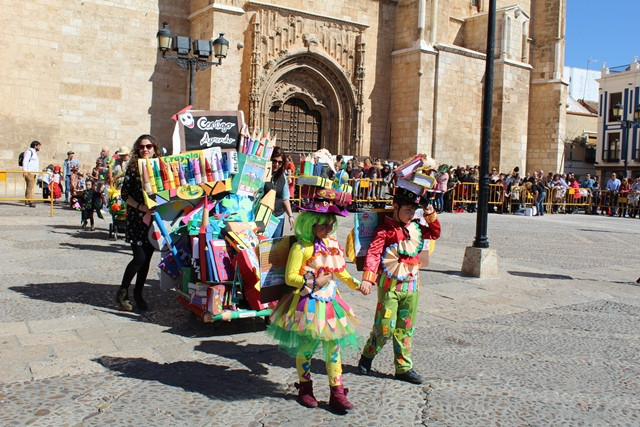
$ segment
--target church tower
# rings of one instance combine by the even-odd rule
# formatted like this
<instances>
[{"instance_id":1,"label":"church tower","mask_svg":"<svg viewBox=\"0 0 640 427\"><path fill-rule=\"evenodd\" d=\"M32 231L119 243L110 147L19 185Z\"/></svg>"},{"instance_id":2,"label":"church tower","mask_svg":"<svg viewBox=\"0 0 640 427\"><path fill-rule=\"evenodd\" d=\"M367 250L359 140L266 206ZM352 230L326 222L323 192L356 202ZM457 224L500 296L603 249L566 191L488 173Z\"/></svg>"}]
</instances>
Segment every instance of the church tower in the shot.
<instances>
[{"instance_id":1,"label":"church tower","mask_svg":"<svg viewBox=\"0 0 640 427\"><path fill-rule=\"evenodd\" d=\"M567 85L561 80L564 64L566 5L566 0L532 0L532 10L533 18L531 32L531 63L533 67L530 86L528 141L526 170L561 171L563 167L564 141L566 134L566 119Z\"/></svg>"}]
</instances>

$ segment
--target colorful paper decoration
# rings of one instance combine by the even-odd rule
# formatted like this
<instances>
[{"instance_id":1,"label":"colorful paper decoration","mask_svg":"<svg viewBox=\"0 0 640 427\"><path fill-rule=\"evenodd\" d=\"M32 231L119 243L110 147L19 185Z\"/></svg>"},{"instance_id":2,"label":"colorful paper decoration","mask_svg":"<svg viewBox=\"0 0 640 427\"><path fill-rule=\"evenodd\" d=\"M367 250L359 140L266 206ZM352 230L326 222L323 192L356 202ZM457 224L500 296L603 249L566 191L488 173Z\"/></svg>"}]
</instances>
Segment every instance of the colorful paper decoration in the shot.
<instances>
[{"instance_id":1,"label":"colorful paper decoration","mask_svg":"<svg viewBox=\"0 0 640 427\"><path fill-rule=\"evenodd\" d=\"M257 206L257 210L255 214L255 220L259 227L262 232L268 223L269 219L270 219L274 209L276 193L274 189L270 189L260 201Z\"/></svg>"}]
</instances>

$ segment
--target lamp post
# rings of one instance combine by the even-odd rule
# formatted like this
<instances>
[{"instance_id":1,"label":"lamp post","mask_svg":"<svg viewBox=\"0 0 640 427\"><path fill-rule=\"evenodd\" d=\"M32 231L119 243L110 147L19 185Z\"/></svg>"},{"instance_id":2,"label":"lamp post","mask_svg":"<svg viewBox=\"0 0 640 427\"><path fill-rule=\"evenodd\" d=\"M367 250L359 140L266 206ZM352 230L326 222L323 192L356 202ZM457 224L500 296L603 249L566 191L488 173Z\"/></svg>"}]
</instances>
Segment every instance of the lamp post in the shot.
<instances>
[{"instance_id":1,"label":"lamp post","mask_svg":"<svg viewBox=\"0 0 640 427\"><path fill-rule=\"evenodd\" d=\"M477 277L494 277L498 275L497 256L495 249L490 249L487 234L488 227L489 177L490 147L492 112L492 100L494 69L494 59L496 8L496 0L488 0L488 6L487 45L482 107L482 125L480 155L480 172L481 176L476 221L476 235L472 246L466 248L461 271L462 275Z\"/></svg>"},{"instance_id":2,"label":"lamp post","mask_svg":"<svg viewBox=\"0 0 640 427\"><path fill-rule=\"evenodd\" d=\"M473 247L480 248L489 248L489 243L487 235L488 223L489 184L490 180L489 173L491 129L492 121L492 105L494 66L494 54L495 34L496 0L489 0L489 2L485 72L482 107L482 128L480 154L480 185L478 197L478 205L476 223L476 235L473 243Z\"/></svg>"},{"instance_id":3,"label":"lamp post","mask_svg":"<svg viewBox=\"0 0 640 427\"><path fill-rule=\"evenodd\" d=\"M628 141L629 129L640 126L640 104L637 105L634 112L634 119L632 120L623 119L624 109L622 105L618 102L613 108L612 110L614 121L620 121L621 127L623 131L622 150L624 169L624 177L627 178L628 170Z\"/></svg>"},{"instance_id":4,"label":"lamp post","mask_svg":"<svg viewBox=\"0 0 640 427\"><path fill-rule=\"evenodd\" d=\"M194 40L192 45L190 37L178 36L173 36L172 32L167 28L168 23L163 21L163 28L157 32L158 50L162 53L162 57L166 60L170 60L176 63L179 67L189 70L189 105L193 105L194 82L195 70L201 71L205 70L213 65L217 66L221 65L222 59L226 58L229 45L229 42L223 37L223 32L214 41L208 40ZM167 52L171 50L175 51L178 56L167 56ZM212 54L219 60L212 62L208 61Z\"/></svg>"}]
</instances>

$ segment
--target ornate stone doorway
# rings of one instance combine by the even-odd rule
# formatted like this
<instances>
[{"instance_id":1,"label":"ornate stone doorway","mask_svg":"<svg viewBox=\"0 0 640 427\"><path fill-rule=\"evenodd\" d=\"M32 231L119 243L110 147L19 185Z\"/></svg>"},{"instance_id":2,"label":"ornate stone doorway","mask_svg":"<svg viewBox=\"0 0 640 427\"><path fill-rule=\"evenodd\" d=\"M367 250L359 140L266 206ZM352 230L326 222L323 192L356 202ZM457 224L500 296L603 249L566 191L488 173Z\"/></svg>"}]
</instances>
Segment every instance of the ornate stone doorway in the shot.
<instances>
[{"instance_id":1,"label":"ornate stone doorway","mask_svg":"<svg viewBox=\"0 0 640 427\"><path fill-rule=\"evenodd\" d=\"M364 122L363 118L365 63L365 46L363 34L367 26L352 21L314 14L302 10L268 4L264 2L246 2L246 9L250 16L252 31L250 42L250 57L246 58L251 66L246 76L249 80L248 107L248 122L251 129L269 129L278 134L278 143L293 152L324 148L335 154L361 154L363 147Z\"/></svg>"},{"instance_id":2,"label":"ornate stone doorway","mask_svg":"<svg viewBox=\"0 0 640 427\"><path fill-rule=\"evenodd\" d=\"M316 110L311 110L307 104L301 99L297 98L291 98L281 105L273 105L269 113L269 128L272 134L277 134L278 140L278 145L282 147L286 152L314 152L320 148L322 136L322 120L321 113Z\"/></svg>"}]
</instances>

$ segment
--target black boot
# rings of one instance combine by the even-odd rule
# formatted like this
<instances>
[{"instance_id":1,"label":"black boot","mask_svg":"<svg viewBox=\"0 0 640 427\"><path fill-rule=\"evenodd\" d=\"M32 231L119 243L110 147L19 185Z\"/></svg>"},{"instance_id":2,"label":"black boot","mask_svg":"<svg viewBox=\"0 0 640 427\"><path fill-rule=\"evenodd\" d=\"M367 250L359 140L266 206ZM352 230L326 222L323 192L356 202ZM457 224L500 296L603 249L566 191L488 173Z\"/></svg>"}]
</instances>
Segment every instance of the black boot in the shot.
<instances>
[{"instance_id":1,"label":"black boot","mask_svg":"<svg viewBox=\"0 0 640 427\"><path fill-rule=\"evenodd\" d=\"M364 375L368 375L371 371L372 359L366 357L366 356L362 355L359 361L358 366L359 372Z\"/></svg>"},{"instance_id":2,"label":"black boot","mask_svg":"<svg viewBox=\"0 0 640 427\"><path fill-rule=\"evenodd\" d=\"M116 301L119 305L119 309L126 311L132 311L132 307L128 299L128 289L126 288L122 288L122 287L118 289Z\"/></svg>"},{"instance_id":3,"label":"black boot","mask_svg":"<svg viewBox=\"0 0 640 427\"><path fill-rule=\"evenodd\" d=\"M396 379L414 384L421 384L425 381L424 380L421 376L412 369L410 369L410 370L401 374L396 373L395 376Z\"/></svg>"},{"instance_id":4,"label":"black boot","mask_svg":"<svg viewBox=\"0 0 640 427\"><path fill-rule=\"evenodd\" d=\"M139 311L146 311L148 310L148 306L145 300L143 299L142 294L142 289L136 289L138 288L134 289L134 299L136 303L136 306Z\"/></svg>"}]
</instances>

